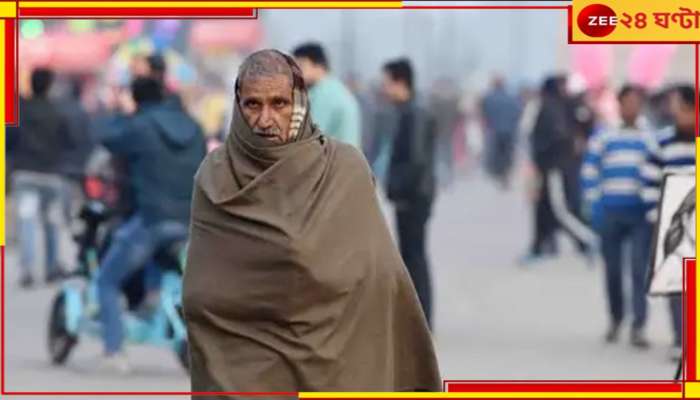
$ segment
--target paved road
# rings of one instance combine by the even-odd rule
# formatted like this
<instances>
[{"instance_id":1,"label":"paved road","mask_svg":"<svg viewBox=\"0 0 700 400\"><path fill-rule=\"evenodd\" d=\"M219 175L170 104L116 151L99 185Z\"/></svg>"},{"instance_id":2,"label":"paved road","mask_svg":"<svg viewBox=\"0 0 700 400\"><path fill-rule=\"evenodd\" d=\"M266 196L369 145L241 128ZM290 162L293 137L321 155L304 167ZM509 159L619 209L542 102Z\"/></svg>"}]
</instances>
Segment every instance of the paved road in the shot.
<instances>
[{"instance_id":1,"label":"paved road","mask_svg":"<svg viewBox=\"0 0 700 400\"><path fill-rule=\"evenodd\" d=\"M528 245L530 212L521 190L503 192L484 179L475 175L463 181L441 196L435 208L430 241L436 293L436 341L444 378L454 379L670 379L676 367L667 357L671 334L664 300L652 300L648 333L654 345L648 352L635 351L625 342L612 346L604 344L601 339L606 323L601 265L591 269L571 253L528 269L517 268L514 261ZM77 390L98 391L174 391L188 389L188 378L178 365L174 355L163 349L133 347L128 350L135 372L127 377L103 375L95 371L101 346L94 340L83 340L65 367L57 368L48 365L45 341L45 326L48 309L55 288L39 288L28 291L20 291L16 285L18 267L15 248L8 248L6 263L6 341L7 345L6 388L11 391L73 391ZM63 247L69 254L71 247L67 240Z\"/></svg>"}]
</instances>

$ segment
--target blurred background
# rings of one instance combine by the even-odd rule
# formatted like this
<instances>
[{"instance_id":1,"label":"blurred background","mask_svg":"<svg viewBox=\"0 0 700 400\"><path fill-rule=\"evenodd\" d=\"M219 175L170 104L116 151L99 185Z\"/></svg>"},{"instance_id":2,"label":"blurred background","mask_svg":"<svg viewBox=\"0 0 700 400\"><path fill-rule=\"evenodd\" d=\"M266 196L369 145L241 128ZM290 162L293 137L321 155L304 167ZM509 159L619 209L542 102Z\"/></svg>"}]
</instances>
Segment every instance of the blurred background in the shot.
<instances>
[{"instance_id":1,"label":"blurred background","mask_svg":"<svg viewBox=\"0 0 700 400\"><path fill-rule=\"evenodd\" d=\"M343 81L359 103L362 119L361 147L379 180L385 182L393 132L379 121L393 110L380 97L381 68L388 60L406 56L415 67L417 97L439 117L441 123L435 151L435 169L439 186L429 226L428 247L434 291L434 333L444 379L672 379L676 368L670 317L664 299L651 299L647 334L652 347L642 351L626 343L608 344L602 339L608 323L603 264L581 257L574 242L562 240L556 256L523 264L533 237L533 209L539 177L528 154L540 90L546 77L565 77L567 95L590 127L582 136L584 142L596 128L619 121L616 93L624 83L640 84L650 96L644 114L654 130L670 124L668 88L693 82L693 47L676 45L567 45L565 12L557 10L500 11L438 10L372 11L261 10L256 20L21 20L19 48L19 85L22 98L32 98L31 75L38 68L50 68L55 77L49 96L64 118L83 127L84 144L70 163L81 171L99 146L92 130L91 120L112 112L134 76L138 58L158 53L166 63L165 87L180 98L186 111L199 123L211 149L225 139L233 103L233 86L238 66L250 52L263 48L276 48L289 53L301 43L317 42L325 49L332 75ZM127 376L95 371L101 351L99 340L84 338L63 367L51 365L46 347L47 322L59 278L45 284L25 281L19 259L20 237L16 228L22 206L12 199L13 184L9 184L7 226L7 390L188 390L188 378L173 354L153 346L134 345L126 348L134 370ZM57 225L57 263L65 272L75 269L79 249L73 238L77 212L87 196L73 172L59 178L74 184L60 199L62 210L50 223ZM517 120L512 129L508 149L496 149L482 100L499 86L517 105ZM47 238L35 231L37 254L43 254ZM393 225L391 206L381 194L388 222ZM13 149L8 150L8 174L13 174ZM38 262L33 273L41 277L42 266ZM498 157L504 150L513 154L504 160ZM62 110L70 102L73 111Z\"/></svg>"}]
</instances>

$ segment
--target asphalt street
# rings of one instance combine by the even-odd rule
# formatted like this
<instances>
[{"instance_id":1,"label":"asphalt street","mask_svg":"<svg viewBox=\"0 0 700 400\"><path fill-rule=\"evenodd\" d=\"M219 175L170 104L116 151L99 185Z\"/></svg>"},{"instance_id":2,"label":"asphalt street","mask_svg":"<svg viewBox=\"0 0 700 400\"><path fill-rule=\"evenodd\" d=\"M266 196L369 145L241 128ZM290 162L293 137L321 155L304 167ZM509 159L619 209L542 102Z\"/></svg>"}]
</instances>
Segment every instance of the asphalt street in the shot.
<instances>
[{"instance_id":1,"label":"asphalt street","mask_svg":"<svg viewBox=\"0 0 700 400\"><path fill-rule=\"evenodd\" d=\"M479 174L474 174L442 193L435 206L430 228L430 250L436 300L435 340L443 376L447 379L671 379L676 368L668 355L671 338L669 316L664 299L651 299L647 333L653 345L650 350L640 351L629 346L627 328L620 343L613 345L605 344L602 339L607 322L603 283L603 269L600 263L591 268L582 261L562 237L561 257L525 268L519 267L515 261L525 250L530 240L531 208L519 187L504 192ZM83 338L65 366L55 367L49 363L46 342L46 326L50 303L58 287L43 286L23 291L17 285L19 267L16 247L11 245L6 249L5 272L6 390L12 391L188 391L188 377L178 364L175 355L166 349L132 346L127 351L134 371L128 376L101 373L98 369L102 346L95 339ZM62 246L64 263L70 265L74 249L66 234ZM387 218L391 224L390 210L387 206Z\"/></svg>"}]
</instances>

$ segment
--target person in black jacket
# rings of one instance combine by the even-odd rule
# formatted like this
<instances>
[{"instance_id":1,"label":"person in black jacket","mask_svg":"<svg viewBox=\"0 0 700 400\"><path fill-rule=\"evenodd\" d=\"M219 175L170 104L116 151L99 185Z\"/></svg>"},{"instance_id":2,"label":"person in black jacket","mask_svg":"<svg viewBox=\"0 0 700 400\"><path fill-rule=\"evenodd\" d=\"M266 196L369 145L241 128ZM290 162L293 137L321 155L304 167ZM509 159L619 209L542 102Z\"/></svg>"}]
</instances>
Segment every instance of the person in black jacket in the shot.
<instances>
[{"instance_id":1,"label":"person in black jacket","mask_svg":"<svg viewBox=\"0 0 700 400\"><path fill-rule=\"evenodd\" d=\"M50 69L38 68L32 72L31 79L32 96L28 99L20 99L20 118L18 127L9 129L7 136L8 152L13 160L13 195L17 203L18 222L20 246L20 263L22 267L20 286L27 287L33 284L31 270L34 266L37 250L35 246L38 232L42 230L44 235L45 275L46 281L51 282L62 277L63 273L58 264L59 255L58 230L61 213L61 200L64 186L60 173L62 157L76 146L67 129L66 122L59 112L56 105L47 97L55 76Z\"/></svg>"},{"instance_id":2,"label":"person in black jacket","mask_svg":"<svg viewBox=\"0 0 700 400\"><path fill-rule=\"evenodd\" d=\"M398 129L395 135L390 159L387 195L395 206L399 245L402 256L415 285L419 298L429 324L432 324L432 296L430 270L426 253L426 229L435 193L435 182L433 157L434 149L435 119L425 109L416 104L413 83L413 71L410 62L404 58L383 65L383 92L397 107L399 111Z\"/></svg>"},{"instance_id":3,"label":"person in black jacket","mask_svg":"<svg viewBox=\"0 0 700 400\"><path fill-rule=\"evenodd\" d=\"M554 234L558 228L563 228L577 243L584 256L592 263L593 253L598 244L595 233L580 220L572 206L576 203L577 185L575 174L568 173L576 167L576 145L575 128L570 117L570 101L566 96L566 79L562 77L551 77L546 80L542 89L540 110L531 137L531 156L541 178L541 183L535 213L535 235L529 253L520 261L525 265L556 249Z\"/></svg>"},{"instance_id":4,"label":"person in black jacket","mask_svg":"<svg viewBox=\"0 0 700 400\"><path fill-rule=\"evenodd\" d=\"M125 158L136 210L127 221L115 232L113 240L101 263L101 271L98 281L100 308L107 367L122 372L128 371L128 363L122 352L123 332L119 302L119 295L122 282L135 272L144 267L163 244L186 236L189 219L194 176L206 152L204 137L198 124L175 103L164 101L163 89L159 80L148 77L134 79L131 89L136 108L135 114L114 116L103 122L101 142L112 152L118 156ZM126 109L130 102L124 99Z\"/></svg>"}]
</instances>

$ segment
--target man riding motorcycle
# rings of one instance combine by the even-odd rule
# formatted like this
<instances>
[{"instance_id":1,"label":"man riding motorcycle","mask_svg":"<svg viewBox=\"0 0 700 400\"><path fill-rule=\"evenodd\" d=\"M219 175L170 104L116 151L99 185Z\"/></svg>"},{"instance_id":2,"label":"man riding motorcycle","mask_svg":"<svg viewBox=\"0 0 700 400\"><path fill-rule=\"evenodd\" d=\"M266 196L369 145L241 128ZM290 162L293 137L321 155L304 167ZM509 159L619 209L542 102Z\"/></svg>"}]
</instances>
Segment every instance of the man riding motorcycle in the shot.
<instances>
[{"instance_id":1,"label":"man riding motorcycle","mask_svg":"<svg viewBox=\"0 0 700 400\"><path fill-rule=\"evenodd\" d=\"M135 273L151 263L156 252L166 244L186 237L194 175L207 150L201 129L179 104L164 101L162 82L150 77L138 77L131 83L133 103L125 99L120 103L123 114L110 117L101 122L102 144L116 156L125 160L134 204L134 212L116 231L101 263L98 281L100 310L107 368L126 373L130 369L122 349L124 334L120 303L120 292L123 282ZM146 282L147 290L154 290L158 284ZM128 106L135 103L135 109Z\"/></svg>"}]
</instances>

